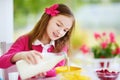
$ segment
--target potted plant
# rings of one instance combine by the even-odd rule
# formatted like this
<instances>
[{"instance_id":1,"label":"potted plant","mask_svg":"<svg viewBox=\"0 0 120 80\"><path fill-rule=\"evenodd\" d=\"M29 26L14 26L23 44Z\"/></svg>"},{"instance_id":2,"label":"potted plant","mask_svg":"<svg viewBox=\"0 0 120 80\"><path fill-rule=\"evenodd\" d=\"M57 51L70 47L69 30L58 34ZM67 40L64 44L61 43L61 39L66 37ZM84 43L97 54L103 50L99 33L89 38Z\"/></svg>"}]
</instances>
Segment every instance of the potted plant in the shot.
<instances>
[{"instance_id":1,"label":"potted plant","mask_svg":"<svg viewBox=\"0 0 120 80\"><path fill-rule=\"evenodd\" d=\"M97 44L93 46L91 50L94 56L94 58L101 59L102 61L100 63L102 68L103 66L104 68L104 61L106 61L107 62L106 67L109 67L109 59L112 58L116 57L116 56L120 55L120 48L115 38L115 34L112 32L111 32L108 34L104 32L103 33L99 34L101 33L95 33L94 36L97 43Z\"/></svg>"},{"instance_id":2,"label":"potted plant","mask_svg":"<svg viewBox=\"0 0 120 80\"><path fill-rule=\"evenodd\" d=\"M113 58L117 56L120 56L120 47L117 42L115 36L116 35L112 32L108 33L102 32L104 33L94 33L94 36L96 43L94 46L90 47L86 46L88 45L83 45L80 47L80 51L83 51L81 52L85 54L88 53L92 53L93 56L96 61L100 63L100 67L109 67L110 61L112 61Z\"/></svg>"}]
</instances>

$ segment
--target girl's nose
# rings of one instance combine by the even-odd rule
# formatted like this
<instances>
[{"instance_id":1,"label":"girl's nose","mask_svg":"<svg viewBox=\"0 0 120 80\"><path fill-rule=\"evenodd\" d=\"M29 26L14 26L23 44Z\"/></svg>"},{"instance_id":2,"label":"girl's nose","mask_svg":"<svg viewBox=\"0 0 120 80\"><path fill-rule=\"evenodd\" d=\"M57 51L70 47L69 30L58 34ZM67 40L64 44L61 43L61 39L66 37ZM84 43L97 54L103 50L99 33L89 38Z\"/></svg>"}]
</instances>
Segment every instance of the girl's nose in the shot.
<instances>
[{"instance_id":1,"label":"girl's nose","mask_svg":"<svg viewBox=\"0 0 120 80\"><path fill-rule=\"evenodd\" d=\"M59 35L65 34L63 33L65 32L61 29L62 30L58 30Z\"/></svg>"}]
</instances>

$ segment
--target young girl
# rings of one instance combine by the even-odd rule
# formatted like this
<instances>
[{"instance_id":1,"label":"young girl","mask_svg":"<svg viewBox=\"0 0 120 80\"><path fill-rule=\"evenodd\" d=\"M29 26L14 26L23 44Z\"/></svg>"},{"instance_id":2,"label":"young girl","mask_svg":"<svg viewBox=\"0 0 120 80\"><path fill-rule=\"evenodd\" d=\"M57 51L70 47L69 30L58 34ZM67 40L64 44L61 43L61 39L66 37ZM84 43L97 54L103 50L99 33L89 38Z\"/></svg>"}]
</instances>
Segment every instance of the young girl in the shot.
<instances>
[{"instance_id":1,"label":"young girl","mask_svg":"<svg viewBox=\"0 0 120 80\"><path fill-rule=\"evenodd\" d=\"M71 33L73 29L75 24L75 20L73 15L71 11L66 5L62 4L54 4L54 5L48 8L46 8L44 13L41 18L37 23L33 29L33 30L29 32L30 33L24 35L20 37L15 41L11 47L5 54L0 57L0 68L7 68L15 64L17 61L22 59L27 61L28 63L37 64L37 59L35 58L39 57L42 58L41 54L43 54L47 52L52 52L57 54L58 53L64 51L69 52L69 45ZM65 60L63 60L59 62L53 69L49 71L44 73L40 73L39 76L43 77L51 77L56 75L55 71L55 67L62 66L66 65L65 64Z\"/></svg>"}]
</instances>

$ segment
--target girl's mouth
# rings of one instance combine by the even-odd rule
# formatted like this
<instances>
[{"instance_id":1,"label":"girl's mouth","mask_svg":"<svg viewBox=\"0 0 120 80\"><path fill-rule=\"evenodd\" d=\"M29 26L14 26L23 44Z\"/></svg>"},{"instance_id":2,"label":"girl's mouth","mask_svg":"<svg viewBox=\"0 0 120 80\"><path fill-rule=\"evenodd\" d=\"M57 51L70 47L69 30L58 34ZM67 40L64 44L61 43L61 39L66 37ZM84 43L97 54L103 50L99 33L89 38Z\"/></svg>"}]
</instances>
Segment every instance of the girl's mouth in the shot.
<instances>
[{"instance_id":1,"label":"girl's mouth","mask_svg":"<svg viewBox=\"0 0 120 80\"><path fill-rule=\"evenodd\" d=\"M55 37L59 37L58 36L57 34L53 32L53 36Z\"/></svg>"}]
</instances>

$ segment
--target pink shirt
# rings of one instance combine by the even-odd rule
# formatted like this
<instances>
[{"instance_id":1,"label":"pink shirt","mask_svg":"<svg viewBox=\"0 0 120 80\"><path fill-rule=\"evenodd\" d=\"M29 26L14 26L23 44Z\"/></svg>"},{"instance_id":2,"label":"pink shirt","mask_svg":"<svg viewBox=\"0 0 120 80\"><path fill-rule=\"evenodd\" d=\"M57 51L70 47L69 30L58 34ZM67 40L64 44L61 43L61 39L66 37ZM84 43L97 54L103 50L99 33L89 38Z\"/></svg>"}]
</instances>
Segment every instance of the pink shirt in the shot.
<instances>
[{"instance_id":1,"label":"pink shirt","mask_svg":"<svg viewBox=\"0 0 120 80\"><path fill-rule=\"evenodd\" d=\"M29 37L25 35L20 37L13 43L13 44L9 50L4 54L0 57L0 68L7 68L13 65L16 65L11 63L11 59L17 52L24 51L29 51L30 49L28 47ZM65 64L65 60L63 60L59 62L52 70L48 71L46 77L49 77L56 76L55 67L60 66L64 66ZM42 48L43 50L42 46L38 45L32 45L33 50L38 50L36 51L42 52ZM48 52L52 52L54 48L55 47L50 47L48 51ZM65 51L66 51L66 48L62 49Z\"/></svg>"}]
</instances>

